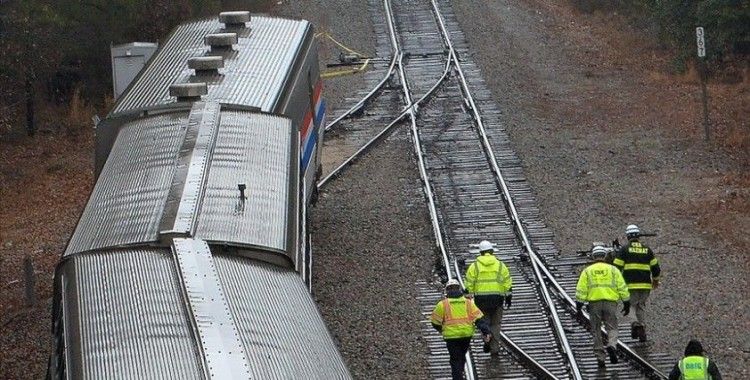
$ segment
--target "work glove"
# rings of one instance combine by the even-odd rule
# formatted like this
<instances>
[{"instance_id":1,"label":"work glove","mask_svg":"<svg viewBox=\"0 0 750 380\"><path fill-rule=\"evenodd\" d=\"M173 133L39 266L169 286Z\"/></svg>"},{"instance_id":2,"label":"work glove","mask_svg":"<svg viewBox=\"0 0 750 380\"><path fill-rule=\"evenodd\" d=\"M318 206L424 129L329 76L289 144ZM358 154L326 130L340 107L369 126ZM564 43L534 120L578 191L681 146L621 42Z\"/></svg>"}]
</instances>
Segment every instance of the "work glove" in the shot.
<instances>
[{"instance_id":1,"label":"work glove","mask_svg":"<svg viewBox=\"0 0 750 380\"><path fill-rule=\"evenodd\" d=\"M631 306L630 301L623 301L623 308L622 310L623 316L627 316L630 312L630 308Z\"/></svg>"},{"instance_id":2,"label":"work glove","mask_svg":"<svg viewBox=\"0 0 750 380\"><path fill-rule=\"evenodd\" d=\"M652 288L655 289L659 287L659 280L657 279L653 279L652 282Z\"/></svg>"},{"instance_id":3,"label":"work glove","mask_svg":"<svg viewBox=\"0 0 750 380\"><path fill-rule=\"evenodd\" d=\"M578 318L582 318L583 316L582 310L584 305L582 302L578 302L577 300L576 305L576 315Z\"/></svg>"},{"instance_id":4,"label":"work glove","mask_svg":"<svg viewBox=\"0 0 750 380\"><path fill-rule=\"evenodd\" d=\"M466 267L466 259L463 257L461 257L457 259L457 261L460 271L463 272Z\"/></svg>"},{"instance_id":5,"label":"work glove","mask_svg":"<svg viewBox=\"0 0 750 380\"><path fill-rule=\"evenodd\" d=\"M505 309L509 309L511 306L512 298L512 294L508 294L510 295L505 296Z\"/></svg>"},{"instance_id":6,"label":"work glove","mask_svg":"<svg viewBox=\"0 0 750 380\"><path fill-rule=\"evenodd\" d=\"M620 248L621 246L618 238L617 238L613 240L612 243L613 248L617 249L616 250Z\"/></svg>"}]
</instances>

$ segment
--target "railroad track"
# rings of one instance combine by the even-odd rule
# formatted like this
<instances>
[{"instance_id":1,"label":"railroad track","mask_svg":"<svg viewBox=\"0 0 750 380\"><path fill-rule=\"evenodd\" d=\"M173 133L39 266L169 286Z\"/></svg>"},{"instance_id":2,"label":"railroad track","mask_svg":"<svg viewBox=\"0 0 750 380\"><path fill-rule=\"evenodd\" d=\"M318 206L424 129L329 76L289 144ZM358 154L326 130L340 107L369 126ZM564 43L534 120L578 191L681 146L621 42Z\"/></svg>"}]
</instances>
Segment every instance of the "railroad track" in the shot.
<instances>
[{"instance_id":1,"label":"railroad track","mask_svg":"<svg viewBox=\"0 0 750 380\"><path fill-rule=\"evenodd\" d=\"M382 5L391 48L391 77L397 75L404 107L388 125L388 130L405 119L409 123L432 222L444 277L463 279L457 258L465 257L470 264L475 255L467 255L470 245L486 239L495 243L499 258L509 265L514 283L514 306L505 312L502 326L505 352L496 360L481 351L481 341L475 340L470 354L467 374L469 378L506 379L530 378L573 379L623 379L662 378L673 361L667 356L647 352L647 347L634 348L630 340L622 339L618 345L621 362L599 370L591 346L591 332L574 317L573 299L577 270L582 261L558 258L551 233L544 225L530 188L523 175L521 166L500 124L499 111L483 83L479 69L458 54L467 50L447 0L414 1L370 0L372 6ZM417 283L420 291L419 301L425 316L423 333L429 347L429 369L433 378L451 378L447 354L441 337L429 325L428 319L434 305L443 296L435 284Z\"/></svg>"},{"instance_id":2,"label":"railroad track","mask_svg":"<svg viewBox=\"0 0 750 380\"><path fill-rule=\"evenodd\" d=\"M324 149L330 152L336 152L335 157L350 157L350 161L345 160L341 161L323 158L323 178L317 186L321 189L326 183L340 174L342 170L350 164L378 140L378 126L388 124L392 121L397 112L395 111L400 103L398 88L393 88L392 81L395 70L395 60L393 58L388 66L374 64L375 69L365 73L365 84L373 87L366 92L362 92L344 101L352 105L337 116L326 126L325 138L323 142Z\"/></svg>"},{"instance_id":3,"label":"railroad track","mask_svg":"<svg viewBox=\"0 0 750 380\"><path fill-rule=\"evenodd\" d=\"M392 49L394 43L388 30L387 19L383 17L374 19L377 41L378 56L386 56L380 53L388 50L390 57L388 66L372 65L377 68L365 74L365 84L372 87L358 97L348 98L346 103L352 104L339 114L326 126L325 150L336 152L335 156L349 157L340 161L332 161L324 162L323 178L318 182L318 189L322 189L374 146L388 136L398 124L408 116L409 106L398 109L401 102L400 84L393 78L398 77L399 63L404 57ZM429 90L412 103L417 105L427 100L442 80L438 80ZM382 13L382 2L370 1L370 11L374 14ZM448 67L446 64L442 76L447 76Z\"/></svg>"}]
</instances>

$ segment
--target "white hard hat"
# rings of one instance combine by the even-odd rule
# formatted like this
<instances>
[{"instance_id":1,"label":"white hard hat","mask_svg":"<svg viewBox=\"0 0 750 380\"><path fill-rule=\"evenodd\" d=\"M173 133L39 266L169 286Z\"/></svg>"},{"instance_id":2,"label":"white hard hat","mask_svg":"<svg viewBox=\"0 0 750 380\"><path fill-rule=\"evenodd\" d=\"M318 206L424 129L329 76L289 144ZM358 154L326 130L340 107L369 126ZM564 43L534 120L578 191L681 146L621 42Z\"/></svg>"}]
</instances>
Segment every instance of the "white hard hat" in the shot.
<instances>
[{"instance_id":1,"label":"white hard hat","mask_svg":"<svg viewBox=\"0 0 750 380\"><path fill-rule=\"evenodd\" d=\"M493 251L494 253L493 244L488 241L485 240L480 242L478 247L481 254L482 253L486 251Z\"/></svg>"},{"instance_id":2,"label":"white hard hat","mask_svg":"<svg viewBox=\"0 0 750 380\"><path fill-rule=\"evenodd\" d=\"M602 246L598 245L592 249L592 254L591 252L592 257L597 258L602 258L606 256L607 252L606 248Z\"/></svg>"},{"instance_id":3,"label":"white hard hat","mask_svg":"<svg viewBox=\"0 0 750 380\"><path fill-rule=\"evenodd\" d=\"M453 286L460 286L460 282L456 279L450 279L445 285L446 288Z\"/></svg>"},{"instance_id":4,"label":"white hard hat","mask_svg":"<svg viewBox=\"0 0 750 380\"><path fill-rule=\"evenodd\" d=\"M631 236L636 236L640 235L640 230L638 226L633 224L626 226L626 232L625 230L626 235Z\"/></svg>"}]
</instances>

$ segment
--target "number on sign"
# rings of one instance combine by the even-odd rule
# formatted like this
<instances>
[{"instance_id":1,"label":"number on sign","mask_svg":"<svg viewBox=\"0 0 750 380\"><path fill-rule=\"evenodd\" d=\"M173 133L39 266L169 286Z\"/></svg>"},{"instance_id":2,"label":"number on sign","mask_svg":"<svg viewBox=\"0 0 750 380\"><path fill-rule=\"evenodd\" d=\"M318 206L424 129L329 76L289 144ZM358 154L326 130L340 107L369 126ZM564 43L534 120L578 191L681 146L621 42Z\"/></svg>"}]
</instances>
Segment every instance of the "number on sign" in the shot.
<instances>
[{"instance_id":1,"label":"number on sign","mask_svg":"<svg viewBox=\"0 0 750 380\"><path fill-rule=\"evenodd\" d=\"M697 49L698 57L702 57L701 58L705 57L705 46L704 31L703 27L697 27L696 30L697 45Z\"/></svg>"}]
</instances>

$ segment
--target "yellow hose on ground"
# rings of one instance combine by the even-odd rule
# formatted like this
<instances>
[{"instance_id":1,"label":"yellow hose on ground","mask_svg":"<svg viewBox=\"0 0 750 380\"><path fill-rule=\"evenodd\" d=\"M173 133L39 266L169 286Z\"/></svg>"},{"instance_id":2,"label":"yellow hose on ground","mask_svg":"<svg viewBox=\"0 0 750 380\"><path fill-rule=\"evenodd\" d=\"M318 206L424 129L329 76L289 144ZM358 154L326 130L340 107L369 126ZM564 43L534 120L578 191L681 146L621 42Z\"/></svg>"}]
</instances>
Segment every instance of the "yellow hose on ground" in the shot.
<instances>
[{"instance_id":1,"label":"yellow hose on ground","mask_svg":"<svg viewBox=\"0 0 750 380\"><path fill-rule=\"evenodd\" d=\"M315 34L316 38L324 37L328 39L338 46L338 47L347 52L355 55L362 59L365 59L364 63L360 66L356 68L352 69L340 70L332 70L321 73L321 78L325 79L342 76L355 74L359 73L363 71L369 66L370 58L368 58L363 54L356 51L346 46L340 42L335 39L330 33L326 32L319 32Z\"/></svg>"}]
</instances>

